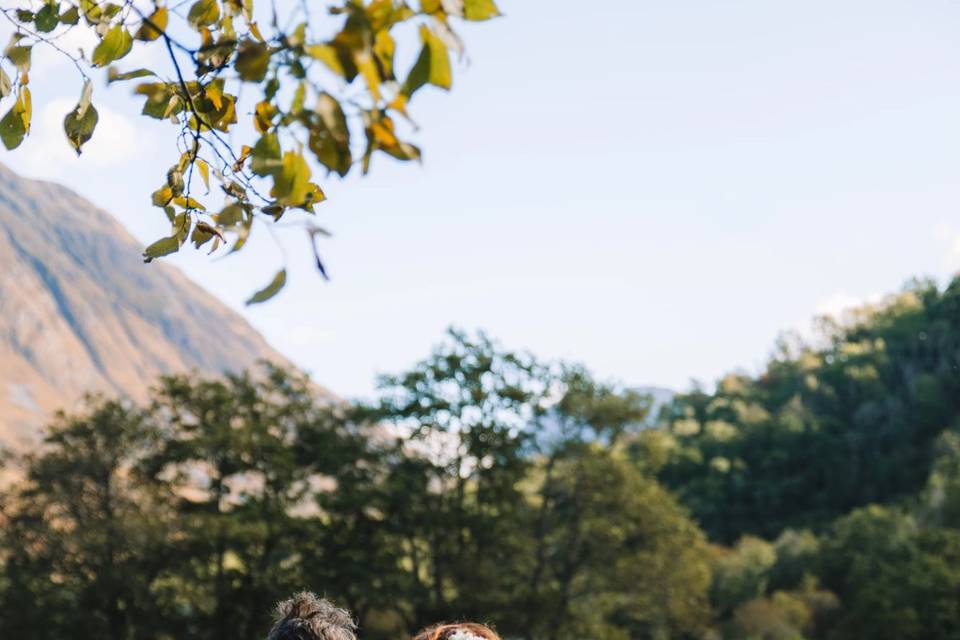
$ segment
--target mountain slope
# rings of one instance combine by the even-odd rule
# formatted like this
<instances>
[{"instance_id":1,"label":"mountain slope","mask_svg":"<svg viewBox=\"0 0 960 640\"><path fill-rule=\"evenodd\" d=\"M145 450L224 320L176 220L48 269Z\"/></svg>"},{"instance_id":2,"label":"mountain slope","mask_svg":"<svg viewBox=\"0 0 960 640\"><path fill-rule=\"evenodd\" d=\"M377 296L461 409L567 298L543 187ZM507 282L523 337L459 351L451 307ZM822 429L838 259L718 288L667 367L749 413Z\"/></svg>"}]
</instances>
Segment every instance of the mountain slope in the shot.
<instances>
[{"instance_id":1,"label":"mountain slope","mask_svg":"<svg viewBox=\"0 0 960 640\"><path fill-rule=\"evenodd\" d=\"M86 391L120 392L140 400L159 373L192 370L214 373L242 370L262 359L285 362L244 319L168 265L141 262L142 247L112 217L64 187L50 183L24 179L0 165L0 445L21 446L35 439L38 428L56 408L72 408Z\"/></svg>"}]
</instances>

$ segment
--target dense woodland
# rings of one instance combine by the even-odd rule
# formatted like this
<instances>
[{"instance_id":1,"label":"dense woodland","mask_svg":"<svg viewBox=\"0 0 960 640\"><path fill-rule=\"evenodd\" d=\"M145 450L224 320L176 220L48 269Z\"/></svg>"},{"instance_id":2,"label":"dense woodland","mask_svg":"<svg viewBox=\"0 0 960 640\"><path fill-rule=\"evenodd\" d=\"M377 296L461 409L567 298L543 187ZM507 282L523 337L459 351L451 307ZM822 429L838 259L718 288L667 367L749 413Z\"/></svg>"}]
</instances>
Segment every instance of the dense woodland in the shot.
<instances>
[{"instance_id":1,"label":"dense woodland","mask_svg":"<svg viewBox=\"0 0 960 640\"><path fill-rule=\"evenodd\" d=\"M217 380L175 375L159 380L148 406L96 396L81 414L59 417L49 428L42 449L6 463L23 478L2 494L0 553L0 637L36 639L255 639L264 635L272 602L302 587L322 592L356 613L364 638L402 638L420 626L443 619L472 618L490 622L507 638L545 639L960 639L960 278L945 288L918 281L883 302L838 320L824 320L813 340L783 339L760 375L728 375L712 390L679 395L656 416L649 416L649 397L597 379L581 367L539 362L527 355L507 352L485 337L453 333L433 354L409 371L383 379L378 401L364 404L319 402L307 378L273 367Z\"/></svg>"}]
</instances>

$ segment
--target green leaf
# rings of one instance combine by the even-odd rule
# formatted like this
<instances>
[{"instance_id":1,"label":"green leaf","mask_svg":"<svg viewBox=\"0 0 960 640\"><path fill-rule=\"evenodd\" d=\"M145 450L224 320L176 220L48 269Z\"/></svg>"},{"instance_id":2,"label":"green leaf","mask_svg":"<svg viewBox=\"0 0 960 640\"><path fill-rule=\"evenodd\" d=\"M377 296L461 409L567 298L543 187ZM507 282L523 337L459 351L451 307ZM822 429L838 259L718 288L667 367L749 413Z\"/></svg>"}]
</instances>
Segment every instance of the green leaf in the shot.
<instances>
[{"instance_id":1,"label":"green leaf","mask_svg":"<svg viewBox=\"0 0 960 640\"><path fill-rule=\"evenodd\" d=\"M80 8L85 18L89 24L94 25L99 23L103 17L103 12L100 8L95 0L80 0Z\"/></svg>"},{"instance_id":2,"label":"green leaf","mask_svg":"<svg viewBox=\"0 0 960 640\"><path fill-rule=\"evenodd\" d=\"M161 37L168 24L169 14L166 8L160 7L155 10L143 23L135 36L137 40L150 42Z\"/></svg>"},{"instance_id":3,"label":"green leaf","mask_svg":"<svg viewBox=\"0 0 960 640\"><path fill-rule=\"evenodd\" d=\"M328 93L324 92L319 97L315 111L319 117L319 121L310 130L309 147L316 157L328 170L337 172L342 178L347 174L352 164L349 131L345 115L338 101Z\"/></svg>"},{"instance_id":4,"label":"green leaf","mask_svg":"<svg viewBox=\"0 0 960 640\"><path fill-rule=\"evenodd\" d=\"M312 188L310 181L310 169L302 155L294 151L287 151L283 156L281 170L274 176L274 186L271 194L280 204L290 206L299 206L306 202Z\"/></svg>"},{"instance_id":5,"label":"green leaf","mask_svg":"<svg viewBox=\"0 0 960 640\"><path fill-rule=\"evenodd\" d=\"M182 101L174 92L174 85L162 82L138 84L135 89L136 94L146 96L146 101L142 110L142 114L157 119L164 119L170 115L180 113L184 108Z\"/></svg>"},{"instance_id":6,"label":"green leaf","mask_svg":"<svg viewBox=\"0 0 960 640\"><path fill-rule=\"evenodd\" d=\"M31 56L32 46L10 46L5 50L5 55L21 72L25 72L29 71L31 63Z\"/></svg>"},{"instance_id":7,"label":"green leaf","mask_svg":"<svg viewBox=\"0 0 960 640\"><path fill-rule=\"evenodd\" d=\"M402 94L409 98L421 87L429 83L444 89L449 89L453 83L448 51L444 43L424 24L420 30L423 47L401 90Z\"/></svg>"},{"instance_id":8,"label":"green leaf","mask_svg":"<svg viewBox=\"0 0 960 640\"><path fill-rule=\"evenodd\" d=\"M62 14L60 15L59 20L62 24L69 25L74 25L78 24L79 20L79 12L78 7L74 6L68 9Z\"/></svg>"},{"instance_id":9,"label":"green leaf","mask_svg":"<svg viewBox=\"0 0 960 640\"><path fill-rule=\"evenodd\" d=\"M88 79L85 83L80 100L75 108L64 118L64 129L68 140L79 156L83 145L91 138L98 121L98 112L91 104L92 92L92 82Z\"/></svg>"},{"instance_id":10,"label":"green leaf","mask_svg":"<svg viewBox=\"0 0 960 640\"><path fill-rule=\"evenodd\" d=\"M197 250L210 240L214 238L214 234L207 231L198 224L194 228L191 234L190 239Z\"/></svg>"},{"instance_id":11,"label":"green leaf","mask_svg":"<svg viewBox=\"0 0 960 640\"><path fill-rule=\"evenodd\" d=\"M54 30L60 24L59 8L56 3L48 3L43 6L36 14L34 18L34 23L38 32L44 33L48 33Z\"/></svg>"},{"instance_id":12,"label":"green leaf","mask_svg":"<svg viewBox=\"0 0 960 640\"><path fill-rule=\"evenodd\" d=\"M78 115L78 110L76 109L68 114L64 121L64 127L68 140L77 153L77 155L81 155L81 148L92 136L95 128L98 122L98 112L92 105L83 112L83 115Z\"/></svg>"},{"instance_id":13,"label":"green leaf","mask_svg":"<svg viewBox=\"0 0 960 640\"><path fill-rule=\"evenodd\" d=\"M131 50L133 42L132 36L123 26L118 24L111 28L94 50L92 56L92 61L95 66L104 66L127 55Z\"/></svg>"},{"instance_id":14,"label":"green leaf","mask_svg":"<svg viewBox=\"0 0 960 640\"><path fill-rule=\"evenodd\" d=\"M216 220L219 225L226 227L235 225L243 221L244 217L244 212L240 205L235 202L228 205L216 215Z\"/></svg>"},{"instance_id":15,"label":"green leaf","mask_svg":"<svg viewBox=\"0 0 960 640\"><path fill-rule=\"evenodd\" d=\"M270 50L266 45L250 40L245 40L239 47L235 64L235 68L242 80L250 82L261 82L265 79L268 69L271 55Z\"/></svg>"},{"instance_id":16,"label":"green leaf","mask_svg":"<svg viewBox=\"0 0 960 640\"><path fill-rule=\"evenodd\" d=\"M272 298L285 286L286 280L286 270L284 269L277 273L269 285L254 294L251 298L246 301L246 305L250 305L264 302Z\"/></svg>"},{"instance_id":17,"label":"green leaf","mask_svg":"<svg viewBox=\"0 0 960 640\"><path fill-rule=\"evenodd\" d=\"M182 212L174 216L172 223L173 229L173 237L177 239L179 245L182 245L186 240L188 232L189 234L192 219L187 212Z\"/></svg>"},{"instance_id":18,"label":"green leaf","mask_svg":"<svg viewBox=\"0 0 960 640\"><path fill-rule=\"evenodd\" d=\"M262 177L264 176L273 175L279 171L281 167L281 150L278 138L275 133L265 133L258 141L251 151L251 160L250 167L254 174Z\"/></svg>"},{"instance_id":19,"label":"green leaf","mask_svg":"<svg viewBox=\"0 0 960 640\"><path fill-rule=\"evenodd\" d=\"M152 76L156 75L153 71L143 68L127 72L121 72L115 67L111 66L108 70L108 83Z\"/></svg>"},{"instance_id":20,"label":"green leaf","mask_svg":"<svg viewBox=\"0 0 960 640\"><path fill-rule=\"evenodd\" d=\"M188 16L188 21L194 28L199 30L202 27L208 27L216 23L220 18L220 7L217 0L197 0L191 7Z\"/></svg>"},{"instance_id":21,"label":"green leaf","mask_svg":"<svg viewBox=\"0 0 960 640\"><path fill-rule=\"evenodd\" d=\"M162 207L166 207L174 197L173 192L170 186L165 186L153 192L151 198L153 206Z\"/></svg>"},{"instance_id":22,"label":"green leaf","mask_svg":"<svg viewBox=\"0 0 960 640\"><path fill-rule=\"evenodd\" d=\"M149 262L156 258L162 257L174 253L178 251L180 247L180 239L177 235L173 236L162 238L145 248L143 252L144 261Z\"/></svg>"},{"instance_id":23,"label":"green leaf","mask_svg":"<svg viewBox=\"0 0 960 640\"><path fill-rule=\"evenodd\" d=\"M306 94L306 83L301 81L298 85L293 97L289 111L289 113L295 115L299 114L303 111Z\"/></svg>"},{"instance_id":24,"label":"green leaf","mask_svg":"<svg viewBox=\"0 0 960 640\"><path fill-rule=\"evenodd\" d=\"M24 87L11 109L0 121L0 140L8 150L16 149L22 142L24 138L29 131L32 112L30 90Z\"/></svg>"},{"instance_id":25,"label":"green leaf","mask_svg":"<svg viewBox=\"0 0 960 640\"><path fill-rule=\"evenodd\" d=\"M173 166L167 173L167 186L169 186L174 197L179 196L183 194L185 187L185 183L182 169L178 166Z\"/></svg>"},{"instance_id":26,"label":"green leaf","mask_svg":"<svg viewBox=\"0 0 960 640\"><path fill-rule=\"evenodd\" d=\"M466 20L475 21L484 21L502 15L493 0L463 0L463 16Z\"/></svg>"}]
</instances>

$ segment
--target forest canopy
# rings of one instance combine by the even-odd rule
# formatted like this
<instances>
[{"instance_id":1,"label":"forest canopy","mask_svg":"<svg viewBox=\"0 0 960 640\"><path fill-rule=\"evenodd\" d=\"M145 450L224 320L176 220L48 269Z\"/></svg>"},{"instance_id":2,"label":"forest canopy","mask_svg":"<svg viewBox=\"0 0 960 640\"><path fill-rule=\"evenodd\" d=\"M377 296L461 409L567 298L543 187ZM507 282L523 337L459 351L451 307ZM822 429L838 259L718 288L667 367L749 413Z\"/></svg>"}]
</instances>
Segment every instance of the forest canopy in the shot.
<instances>
[{"instance_id":1,"label":"forest canopy","mask_svg":"<svg viewBox=\"0 0 960 640\"><path fill-rule=\"evenodd\" d=\"M269 606L289 592L313 585L358 616L366 638L396 638L441 619L468 617L490 621L504 632L533 638L618 637L629 629L663 635L693 634L706 627L708 575L706 540L675 499L631 461L622 443L647 410L646 398L597 382L580 372L555 371L524 355L501 351L485 338L454 334L448 343L410 371L384 380L382 400L366 406L317 401L306 379L280 368L214 380L172 375L161 380L146 408L107 398L92 398L85 414L62 417L49 429L44 448L22 460L26 476L3 496L0 547L0 636L35 638L256 638L269 627ZM603 446L592 436L604 432Z\"/></svg>"},{"instance_id":2,"label":"forest canopy","mask_svg":"<svg viewBox=\"0 0 960 640\"><path fill-rule=\"evenodd\" d=\"M728 375L712 391L698 390L675 397L652 419L649 396L596 378L579 365L542 362L527 354L507 351L486 337L453 332L431 355L407 371L382 378L379 398L369 404L322 401L300 374L275 368L223 378L163 377L145 407L97 396L86 411L54 421L40 450L12 462L24 475L0 501L0 635L37 638L256 638L269 626L265 605L303 587L321 591L356 613L365 638L397 638L438 620L472 618L492 623L508 638L544 639L887 640L956 638L960 627L960 323L960 279L943 288L920 280L882 302L826 324L819 344L783 340L760 375Z\"/></svg>"}]
</instances>

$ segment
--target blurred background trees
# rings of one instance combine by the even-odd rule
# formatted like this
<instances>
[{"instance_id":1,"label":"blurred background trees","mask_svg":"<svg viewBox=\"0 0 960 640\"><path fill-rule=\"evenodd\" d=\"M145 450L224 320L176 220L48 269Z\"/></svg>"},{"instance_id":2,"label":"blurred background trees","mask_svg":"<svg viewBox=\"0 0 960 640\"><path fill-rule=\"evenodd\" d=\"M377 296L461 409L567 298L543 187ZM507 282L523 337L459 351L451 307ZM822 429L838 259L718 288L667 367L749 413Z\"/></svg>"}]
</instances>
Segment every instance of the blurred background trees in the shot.
<instances>
[{"instance_id":1,"label":"blurred background trees","mask_svg":"<svg viewBox=\"0 0 960 640\"><path fill-rule=\"evenodd\" d=\"M87 414L61 418L50 427L42 450L20 461L26 474L3 495L3 580L0 595L0 634L41 638L252 638L264 634L272 602L294 589L311 587L325 592L358 614L367 637L395 638L440 618L473 617L491 621L506 633L554 638L629 637L635 630L663 635L698 631L707 625L708 553L704 537L672 496L633 464L620 443L646 415L646 400L595 382L582 370L556 371L524 355L500 351L489 339L453 333L448 343L408 372L383 379L382 400L366 407L317 402L305 377L274 368L224 379L162 378L147 408L91 397Z\"/></svg>"},{"instance_id":2,"label":"blurred background trees","mask_svg":"<svg viewBox=\"0 0 960 640\"><path fill-rule=\"evenodd\" d=\"M40 451L9 462L21 476L2 496L0 636L41 638L256 638L265 631L270 603L295 589L314 588L355 611L367 638L397 638L438 619L474 618L493 623L506 637L557 640L582 638L919 639L960 638L960 296L960 282L942 289L919 281L879 304L827 324L818 344L783 340L760 376L730 375L711 392L699 390L675 397L652 422L649 397L596 379L579 366L547 364L503 349L485 336L457 333L411 370L382 378L379 400L365 404L317 400L309 379L277 367L215 380L176 375L159 381L147 407L95 396L84 413L55 420Z\"/></svg>"}]
</instances>

